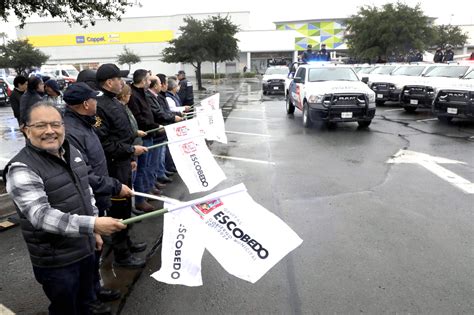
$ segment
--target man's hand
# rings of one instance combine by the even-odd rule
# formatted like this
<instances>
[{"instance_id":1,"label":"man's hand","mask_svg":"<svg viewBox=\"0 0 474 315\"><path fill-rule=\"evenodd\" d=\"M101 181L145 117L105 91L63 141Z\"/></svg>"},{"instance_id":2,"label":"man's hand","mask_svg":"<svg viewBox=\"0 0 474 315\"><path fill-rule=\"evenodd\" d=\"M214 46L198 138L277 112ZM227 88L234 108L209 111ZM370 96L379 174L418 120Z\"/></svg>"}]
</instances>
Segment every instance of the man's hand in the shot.
<instances>
[{"instance_id":1,"label":"man's hand","mask_svg":"<svg viewBox=\"0 0 474 315\"><path fill-rule=\"evenodd\" d=\"M96 251L98 251L102 250L103 245L103 241L101 236L99 235L101 234L94 233L96 242Z\"/></svg>"},{"instance_id":2,"label":"man's hand","mask_svg":"<svg viewBox=\"0 0 474 315\"><path fill-rule=\"evenodd\" d=\"M187 106L183 106L185 107L184 111L187 112L189 112L191 110L191 106L185 105Z\"/></svg>"},{"instance_id":3,"label":"man's hand","mask_svg":"<svg viewBox=\"0 0 474 315\"><path fill-rule=\"evenodd\" d=\"M124 197L132 197L133 193L132 195L132 190L126 185L122 184L121 190L118 196L119 197L123 198Z\"/></svg>"},{"instance_id":4,"label":"man's hand","mask_svg":"<svg viewBox=\"0 0 474 315\"><path fill-rule=\"evenodd\" d=\"M94 232L99 234L102 235L108 235L126 228L127 226L120 222L120 220L118 219L113 218L109 217L96 217L94 227Z\"/></svg>"},{"instance_id":5,"label":"man's hand","mask_svg":"<svg viewBox=\"0 0 474 315\"><path fill-rule=\"evenodd\" d=\"M138 137L143 137L147 136L147 132L141 130L137 130L137 133Z\"/></svg>"},{"instance_id":6,"label":"man's hand","mask_svg":"<svg viewBox=\"0 0 474 315\"><path fill-rule=\"evenodd\" d=\"M135 161L131 161L131 169L132 171L136 171L137 169L137 162Z\"/></svg>"},{"instance_id":7,"label":"man's hand","mask_svg":"<svg viewBox=\"0 0 474 315\"><path fill-rule=\"evenodd\" d=\"M134 148L135 148L134 155L138 156L143 154L144 153L148 152L148 148L145 147L140 145L135 145Z\"/></svg>"},{"instance_id":8,"label":"man's hand","mask_svg":"<svg viewBox=\"0 0 474 315\"><path fill-rule=\"evenodd\" d=\"M179 116L175 116L175 122L179 122L183 120L183 118Z\"/></svg>"}]
</instances>

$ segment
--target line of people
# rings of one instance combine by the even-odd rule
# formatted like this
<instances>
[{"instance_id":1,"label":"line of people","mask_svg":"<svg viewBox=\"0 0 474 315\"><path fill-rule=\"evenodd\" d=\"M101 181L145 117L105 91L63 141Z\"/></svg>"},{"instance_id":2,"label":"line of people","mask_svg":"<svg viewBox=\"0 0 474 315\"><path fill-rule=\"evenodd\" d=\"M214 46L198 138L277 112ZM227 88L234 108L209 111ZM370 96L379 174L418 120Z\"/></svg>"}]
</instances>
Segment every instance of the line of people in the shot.
<instances>
[{"instance_id":1,"label":"line of people","mask_svg":"<svg viewBox=\"0 0 474 315\"><path fill-rule=\"evenodd\" d=\"M133 254L146 250L146 243L130 240L130 226L123 225L119 220L129 218L133 211L140 213L155 210L144 198L135 197L135 208L132 207L132 187L137 191L159 195L176 171L166 145L148 151L149 146L165 142L166 136L161 126L181 121L183 113L192 109L194 95L182 92L184 106L179 95L179 85L192 92L192 86L185 78L184 73L180 73L181 80L161 74L154 76L148 71L143 69L136 70L133 75L133 83L129 86L121 79L125 74L115 64L103 64L97 71L85 70L79 74L78 81L67 88L62 97L67 105L63 112L54 104L40 97L43 84L40 78L34 77L28 79L27 91L20 99L19 123L26 138L26 145L5 167L4 175L7 191L13 200L20 218L20 226L29 251L35 277L50 301L49 314L110 314L110 309L104 302L120 298L120 291L101 287L99 265L103 240L110 235L109 243L113 250L115 267L130 268L143 268L146 262ZM18 90L22 89L26 81L18 79ZM153 132L145 131L159 128Z\"/></svg>"}]
</instances>

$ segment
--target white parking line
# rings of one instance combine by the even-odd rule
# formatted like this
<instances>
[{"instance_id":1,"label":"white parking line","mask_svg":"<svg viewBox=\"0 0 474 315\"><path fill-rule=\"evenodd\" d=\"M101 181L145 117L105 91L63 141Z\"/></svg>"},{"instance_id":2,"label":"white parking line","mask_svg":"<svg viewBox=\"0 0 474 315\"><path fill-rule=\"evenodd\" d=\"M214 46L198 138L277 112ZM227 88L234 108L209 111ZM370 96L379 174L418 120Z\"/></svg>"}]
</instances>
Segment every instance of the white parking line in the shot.
<instances>
[{"instance_id":1,"label":"white parking line","mask_svg":"<svg viewBox=\"0 0 474 315\"><path fill-rule=\"evenodd\" d=\"M431 121L439 120L436 118L432 118L428 119L416 120L416 122L420 122Z\"/></svg>"},{"instance_id":2,"label":"white parking line","mask_svg":"<svg viewBox=\"0 0 474 315\"><path fill-rule=\"evenodd\" d=\"M383 112L389 112L398 111L402 111L405 109L401 108L399 108L395 109L386 110Z\"/></svg>"},{"instance_id":3,"label":"white parking line","mask_svg":"<svg viewBox=\"0 0 474 315\"><path fill-rule=\"evenodd\" d=\"M237 117L233 117L227 116L229 117L225 117L223 118L230 119L234 119L247 120L260 121L264 121L264 119L257 118L253 118Z\"/></svg>"},{"instance_id":4,"label":"white parking line","mask_svg":"<svg viewBox=\"0 0 474 315\"><path fill-rule=\"evenodd\" d=\"M246 135L253 136L270 137L271 137L270 135L266 134L249 133L233 131L224 131L227 132L225 133L232 134Z\"/></svg>"},{"instance_id":5,"label":"white parking line","mask_svg":"<svg viewBox=\"0 0 474 315\"><path fill-rule=\"evenodd\" d=\"M262 164L275 165L275 162L272 162L261 160L252 159L244 158L233 157L229 156L213 155L215 157L225 159L235 160L247 162L257 163Z\"/></svg>"}]
</instances>

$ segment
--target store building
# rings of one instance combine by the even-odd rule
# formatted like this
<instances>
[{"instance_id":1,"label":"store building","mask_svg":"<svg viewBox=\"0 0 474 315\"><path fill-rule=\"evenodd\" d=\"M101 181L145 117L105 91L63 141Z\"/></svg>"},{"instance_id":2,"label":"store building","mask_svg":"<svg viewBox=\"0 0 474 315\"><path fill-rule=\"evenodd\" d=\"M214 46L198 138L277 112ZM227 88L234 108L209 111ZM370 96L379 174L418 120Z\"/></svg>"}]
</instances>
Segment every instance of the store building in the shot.
<instances>
[{"instance_id":1,"label":"store building","mask_svg":"<svg viewBox=\"0 0 474 315\"><path fill-rule=\"evenodd\" d=\"M26 38L35 46L51 57L47 64L71 64L80 70L86 68L97 68L101 63L117 62L117 56L123 52L125 47L141 57L141 62L132 66L132 71L139 68L149 69L156 73L161 72L171 75L182 69L190 76L194 76L194 68L188 64L166 64L161 61L162 52L170 40L179 36L179 27L184 24L184 18L190 14L125 18L120 21L97 20L95 26L82 27L78 25L71 26L64 22L38 22L26 24L23 29L17 28L17 38ZM240 11L238 12L223 12L191 14L195 19L203 19L214 15L229 16L232 22L242 30L236 34L240 53L237 60L217 64L218 72L223 73L242 72L244 67L252 71L260 73L264 72L271 60L283 60L289 62L297 60L297 56L311 44L314 50L318 50L321 43L325 43L333 59L337 59L345 55L347 48L344 38L346 29L345 18L321 19L298 21L287 21L275 22L275 30L253 30L249 28L250 11ZM469 33L469 44L459 53L466 53L471 50L474 42L474 32L473 25L461 27ZM202 73L213 73L213 65L208 62L202 64ZM127 64L121 67L127 69Z\"/></svg>"}]
</instances>

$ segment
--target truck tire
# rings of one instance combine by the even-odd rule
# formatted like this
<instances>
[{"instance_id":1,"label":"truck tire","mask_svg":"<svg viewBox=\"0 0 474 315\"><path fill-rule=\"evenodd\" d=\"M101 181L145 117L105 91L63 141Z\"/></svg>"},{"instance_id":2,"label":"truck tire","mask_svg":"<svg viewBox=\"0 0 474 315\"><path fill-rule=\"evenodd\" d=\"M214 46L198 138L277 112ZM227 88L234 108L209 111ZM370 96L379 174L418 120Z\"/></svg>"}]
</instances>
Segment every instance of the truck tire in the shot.
<instances>
[{"instance_id":1,"label":"truck tire","mask_svg":"<svg viewBox=\"0 0 474 315\"><path fill-rule=\"evenodd\" d=\"M413 113L415 112L417 108L415 107L408 106L404 106L404 110L409 113Z\"/></svg>"},{"instance_id":2,"label":"truck tire","mask_svg":"<svg viewBox=\"0 0 474 315\"><path fill-rule=\"evenodd\" d=\"M440 122L446 123L450 123L452 121L453 117L447 116L439 116L437 117Z\"/></svg>"},{"instance_id":3,"label":"truck tire","mask_svg":"<svg viewBox=\"0 0 474 315\"><path fill-rule=\"evenodd\" d=\"M286 108L287 114L293 114L295 110L295 106L292 103L289 95L287 92L286 99Z\"/></svg>"},{"instance_id":4,"label":"truck tire","mask_svg":"<svg viewBox=\"0 0 474 315\"><path fill-rule=\"evenodd\" d=\"M372 120L368 120L370 121L358 121L358 124L360 128L366 128L370 125Z\"/></svg>"},{"instance_id":5,"label":"truck tire","mask_svg":"<svg viewBox=\"0 0 474 315\"><path fill-rule=\"evenodd\" d=\"M311 116L310 118L309 110L309 106L306 101L305 101L303 105L303 126L306 128L310 128L312 125Z\"/></svg>"}]
</instances>

